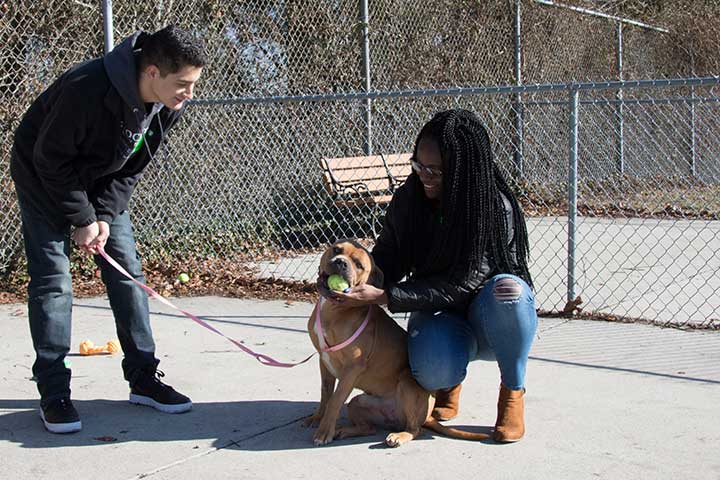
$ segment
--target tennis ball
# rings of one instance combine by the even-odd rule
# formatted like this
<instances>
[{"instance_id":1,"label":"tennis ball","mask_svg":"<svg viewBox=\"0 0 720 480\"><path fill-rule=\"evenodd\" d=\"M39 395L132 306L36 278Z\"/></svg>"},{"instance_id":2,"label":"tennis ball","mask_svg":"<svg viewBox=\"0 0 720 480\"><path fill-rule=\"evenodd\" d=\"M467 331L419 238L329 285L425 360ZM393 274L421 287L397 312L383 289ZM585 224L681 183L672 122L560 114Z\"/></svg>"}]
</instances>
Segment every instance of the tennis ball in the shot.
<instances>
[{"instance_id":1,"label":"tennis ball","mask_svg":"<svg viewBox=\"0 0 720 480\"><path fill-rule=\"evenodd\" d=\"M342 276L335 274L329 276L327 282L328 286L331 290L338 291L343 291L349 288L349 284Z\"/></svg>"},{"instance_id":2,"label":"tennis ball","mask_svg":"<svg viewBox=\"0 0 720 480\"><path fill-rule=\"evenodd\" d=\"M186 273L181 273L178 277L179 282L181 283L185 283L189 281L190 279L189 275Z\"/></svg>"}]
</instances>

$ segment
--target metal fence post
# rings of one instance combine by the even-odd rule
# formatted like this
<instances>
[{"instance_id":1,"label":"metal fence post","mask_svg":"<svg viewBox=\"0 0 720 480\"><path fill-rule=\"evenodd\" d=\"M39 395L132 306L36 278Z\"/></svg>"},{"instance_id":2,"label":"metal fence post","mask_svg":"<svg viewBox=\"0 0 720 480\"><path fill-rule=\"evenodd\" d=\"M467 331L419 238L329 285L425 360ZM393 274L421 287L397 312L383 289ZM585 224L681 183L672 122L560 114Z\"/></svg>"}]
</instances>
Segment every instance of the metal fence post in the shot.
<instances>
[{"instance_id":1,"label":"metal fence post","mask_svg":"<svg viewBox=\"0 0 720 480\"><path fill-rule=\"evenodd\" d=\"M114 47L113 32L113 21L112 0L103 0L102 3L103 23L104 27L104 52L107 53L111 51Z\"/></svg>"},{"instance_id":2,"label":"metal fence post","mask_svg":"<svg viewBox=\"0 0 720 480\"><path fill-rule=\"evenodd\" d=\"M369 93L371 88L370 65L369 28L368 0L360 0L359 4L360 12L360 19L362 26L362 65L364 77L364 92ZM364 103L364 118L366 126L366 136L363 147L364 153L371 156L373 150L372 141L372 104L371 99L367 98Z\"/></svg>"},{"instance_id":3,"label":"metal fence post","mask_svg":"<svg viewBox=\"0 0 720 480\"><path fill-rule=\"evenodd\" d=\"M625 169L624 160L624 116L623 91L621 87L617 92L616 97L618 101L616 109L616 113L618 125L617 154L617 170L619 174L623 174ZM622 22L617 22L617 40L616 59L618 75L618 80L622 81L624 76L623 73L623 26Z\"/></svg>"},{"instance_id":4,"label":"metal fence post","mask_svg":"<svg viewBox=\"0 0 720 480\"><path fill-rule=\"evenodd\" d=\"M578 158L578 115L579 93L577 89L570 90L569 105L570 109L569 124L569 167L568 190L568 255L567 300L569 303L575 299L575 264L576 242L577 202L577 180Z\"/></svg>"},{"instance_id":5,"label":"metal fence post","mask_svg":"<svg viewBox=\"0 0 720 480\"><path fill-rule=\"evenodd\" d=\"M514 159L518 174L522 176L524 169L524 133L523 114L522 95L519 91L515 96L514 114L515 126L515 134L516 136L514 148ZM521 0L516 0L515 17L515 26L514 39L515 57L514 74L517 87L522 85L521 48Z\"/></svg>"},{"instance_id":6,"label":"metal fence post","mask_svg":"<svg viewBox=\"0 0 720 480\"><path fill-rule=\"evenodd\" d=\"M691 85L690 90L691 97L690 102L690 175L695 178L696 175L696 123L695 100L695 87ZM691 76L696 77L695 67L694 44L691 44L690 49L690 60Z\"/></svg>"}]
</instances>

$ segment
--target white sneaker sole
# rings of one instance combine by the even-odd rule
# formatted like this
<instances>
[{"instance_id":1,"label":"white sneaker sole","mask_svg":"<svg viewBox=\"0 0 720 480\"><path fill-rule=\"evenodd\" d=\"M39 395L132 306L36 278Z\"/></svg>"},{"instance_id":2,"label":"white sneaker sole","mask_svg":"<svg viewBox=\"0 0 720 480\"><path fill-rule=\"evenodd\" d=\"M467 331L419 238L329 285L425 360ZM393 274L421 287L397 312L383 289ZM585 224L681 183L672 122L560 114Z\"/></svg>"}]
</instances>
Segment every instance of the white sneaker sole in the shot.
<instances>
[{"instance_id":1,"label":"white sneaker sole","mask_svg":"<svg viewBox=\"0 0 720 480\"><path fill-rule=\"evenodd\" d=\"M72 433L80 431L82 428L82 423L79 419L77 422L61 423L50 423L44 418L44 413L40 409L40 415L43 421L45 427L49 432L61 434L66 433Z\"/></svg>"},{"instance_id":2,"label":"white sneaker sole","mask_svg":"<svg viewBox=\"0 0 720 480\"><path fill-rule=\"evenodd\" d=\"M187 412L192 409L192 402L172 405L173 404L162 404L157 402L152 398L131 393L129 397L129 403L147 406L157 409L162 412L174 414Z\"/></svg>"}]
</instances>

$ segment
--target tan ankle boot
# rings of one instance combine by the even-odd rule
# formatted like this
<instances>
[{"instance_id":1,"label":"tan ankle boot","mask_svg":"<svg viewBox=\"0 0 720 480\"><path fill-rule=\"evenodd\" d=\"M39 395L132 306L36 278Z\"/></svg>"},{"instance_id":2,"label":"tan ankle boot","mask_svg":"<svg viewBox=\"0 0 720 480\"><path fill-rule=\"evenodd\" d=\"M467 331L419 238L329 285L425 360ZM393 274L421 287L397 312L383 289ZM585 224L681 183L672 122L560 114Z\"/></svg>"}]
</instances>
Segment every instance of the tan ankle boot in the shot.
<instances>
[{"instance_id":1,"label":"tan ankle boot","mask_svg":"<svg viewBox=\"0 0 720 480\"><path fill-rule=\"evenodd\" d=\"M523 436L525 431L524 422L524 399L525 389L517 390L510 390L501 384L499 395L497 409L497 418L493 438L497 442L505 443L519 441Z\"/></svg>"},{"instance_id":2,"label":"tan ankle boot","mask_svg":"<svg viewBox=\"0 0 720 480\"><path fill-rule=\"evenodd\" d=\"M459 384L447 390L438 390L436 393L435 407L432 411L431 416L438 420L444 421L454 418L458 415L459 405L459 398L462 386L463 385Z\"/></svg>"}]
</instances>

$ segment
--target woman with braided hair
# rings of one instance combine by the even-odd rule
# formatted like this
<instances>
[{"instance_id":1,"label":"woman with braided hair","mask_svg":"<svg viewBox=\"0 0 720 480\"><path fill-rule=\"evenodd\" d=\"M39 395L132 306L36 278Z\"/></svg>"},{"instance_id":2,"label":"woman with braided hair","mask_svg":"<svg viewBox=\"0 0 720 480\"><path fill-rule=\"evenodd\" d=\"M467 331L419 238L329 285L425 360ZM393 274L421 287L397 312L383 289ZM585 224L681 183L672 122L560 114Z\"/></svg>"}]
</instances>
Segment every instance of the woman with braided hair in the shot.
<instances>
[{"instance_id":1,"label":"woman with braided hair","mask_svg":"<svg viewBox=\"0 0 720 480\"><path fill-rule=\"evenodd\" d=\"M357 286L347 293L321 292L336 301L353 305L386 304L391 312L411 312L408 328L408 353L413 376L424 389L437 392L433 416L444 421L457 415L461 385L469 362L476 359L495 360L501 372L497 417L493 438L499 442L515 442L524 436L524 379L528 355L537 325L531 276L528 270L528 236L522 210L494 160L487 131L476 115L466 110L456 109L437 113L421 130L416 141L411 162L413 172L395 194L388 208L381 233L372 252L375 261L385 274L383 290L370 285Z\"/></svg>"}]
</instances>

